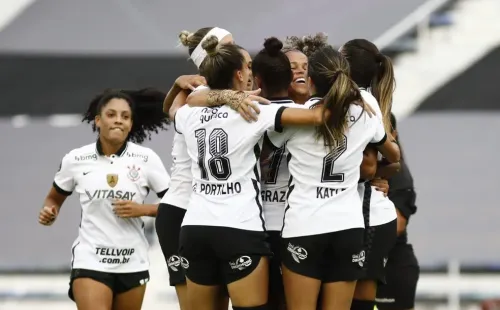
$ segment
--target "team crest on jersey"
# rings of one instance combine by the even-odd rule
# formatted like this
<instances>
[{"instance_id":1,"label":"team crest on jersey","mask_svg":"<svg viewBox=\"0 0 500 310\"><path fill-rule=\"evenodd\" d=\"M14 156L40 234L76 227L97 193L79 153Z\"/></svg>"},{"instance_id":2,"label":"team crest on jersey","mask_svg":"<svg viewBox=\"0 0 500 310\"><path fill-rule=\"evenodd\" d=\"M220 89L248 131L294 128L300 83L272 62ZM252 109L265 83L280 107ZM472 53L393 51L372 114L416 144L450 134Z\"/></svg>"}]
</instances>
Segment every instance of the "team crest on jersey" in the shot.
<instances>
[{"instance_id":1,"label":"team crest on jersey","mask_svg":"<svg viewBox=\"0 0 500 310\"><path fill-rule=\"evenodd\" d=\"M106 179L109 186L113 188L117 185L118 181L118 175L116 174L107 174Z\"/></svg>"},{"instance_id":2,"label":"team crest on jersey","mask_svg":"<svg viewBox=\"0 0 500 310\"><path fill-rule=\"evenodd\" d=\"M140 167L135 168L137 167L135 165L131 166L128 166L129 171L127 175L130 180L134 182L138 180L140 177L140 172L139 174L140 168Z\"/></svg>"}]
</instances>

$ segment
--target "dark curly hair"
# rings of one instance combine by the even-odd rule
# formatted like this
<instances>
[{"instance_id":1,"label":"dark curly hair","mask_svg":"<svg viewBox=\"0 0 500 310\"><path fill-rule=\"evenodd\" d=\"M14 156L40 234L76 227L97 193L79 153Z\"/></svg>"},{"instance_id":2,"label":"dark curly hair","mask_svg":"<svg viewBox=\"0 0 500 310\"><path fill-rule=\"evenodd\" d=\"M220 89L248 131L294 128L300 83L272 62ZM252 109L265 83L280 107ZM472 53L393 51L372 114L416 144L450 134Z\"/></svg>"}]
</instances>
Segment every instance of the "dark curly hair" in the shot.
<instances>
[{"instance_id":1,"label":"dark curly hair","mask_svg":"<svg viewBox=\"0 0 500 310\"><path fill-rule=\"evenodd\" d=\"M327 46L328 36L324 33L319 33L312 35L304 36L300 38L296 36L291 36L286 38L285 42L284 53L294 50L300 51L308 57L312 55L316 51L320 48Z\"/></svg>"},{"instance_id":2,"label":"dark curly hair","mask_svg":"<svg viewBox=\"0 0 500 310\"><path fill-rule=\"evenodd\" d=\"M92 100L83 116L82 122L92 123L92 128L94 132L98 131L95 122L95 117L100 114L102 110L111 100L116 98L126 100L131 109L133 122L132 127L127 139L132 142L140 144L147 139L150 140L152 132L157 133L161 130L166 130L169 121L162 109L162 104L167 94L152 88L146 88L139 90L131 90L109 89L98 95Z\"/></svg>"}]
</instances>

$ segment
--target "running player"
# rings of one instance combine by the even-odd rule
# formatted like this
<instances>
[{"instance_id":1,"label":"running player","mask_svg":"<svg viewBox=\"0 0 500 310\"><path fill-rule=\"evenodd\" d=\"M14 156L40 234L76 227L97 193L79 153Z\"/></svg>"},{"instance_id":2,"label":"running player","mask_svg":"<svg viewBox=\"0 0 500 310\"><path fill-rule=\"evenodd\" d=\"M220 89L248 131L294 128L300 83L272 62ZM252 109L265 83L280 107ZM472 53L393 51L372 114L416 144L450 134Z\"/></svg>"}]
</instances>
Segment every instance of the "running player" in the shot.
<instances>
[{"instance_id":1,"label":"running player","mask_svg":"<svg viewBox=\"0 0 500 310\"><path fill-rule=\"evenodd\" d=\"M167 121L159 108L165 94L149 89L138 91L107 91L94 99L91 103L84 117L84 121L93 122L93 130L99 133L97 141L71 151L64 156L51 188L44 202L44 206L40 212L39 221L42 225L51 225L55 220L66 197L76 190L82 207L82 215L78 236L72 247L72 266L69 295L80 310L109 309L121 309L140 310L149 276L148 244L144 231L144 223L140 216L155 216L157 212L157 205L144 205L143 202L151 188L161 198L168 189L169 177L159 157L153 150L137 145L159 129L165 129Z\"/></svg>"},{"instance_id":2,"label":"running player","mask_svg":"<svg viewBox=\"0 0 500 310\"><path fill-rule=\"evenodd\" d=\"M415 214L417 208L415 207L416 195L413 183L413 178L402 153L401 168L399 172L389 179L389 197L397 209L397 230L398 236L396 244L389 253L386 269L386 278L387 284L380 286L377 290L377 297L376 302L378 310L409 310L414 308L415 302L416 289L420 271L419 265L411 244L408 243L407 230L407 225L411 215ZM399 140L397 129L396 117L391 113L391 123L393 130L393 136Z\"/></svg>"},{"instance_id":3,"label":"running player","mask_svg":"<svg viewBox=\"0 0 500 310\"><path fill-rule=\"evenodd\" d=\"M301 128L286 129L282 135L269 134L270 141L277 146L285 144L289 152L289 168L291 175L282 233L283 241L283 278L288 309L316 310L318 294L322 285L323 290L322 309L349 309L357 279L363 275L362 268L364 260L363 242L364 236L364 224L360 198L357 192L357 183L359 179L359 169L362 159L362 151L370 142L375 143L390 161L399 161L399 149L392 139L388 139L380 119L367 117L362 108L352 104L363 100L355 83L349 79L349 66L346 59L330 46L320 48L309 57L309 75L311 92L317 94L320 98L313 98L305 104L305 108L320 106L331 113L325 117L320 127L307 129Z\"/></svg>"},{"instance_id":4,"label":"running player","mask_svg":"<svg viewBox=\"0 0 500 310\"><path fill-rule=\"evenodd\" d=\"M268 257L271 253L266 238L260 193L260 170L257 164L260 154L262 134L269 129L281 130L282 125L295 125L320 124L322 117L322 111L318 110L287 109L276 105L260 106L260 114L257 122L246 122L235 112L226 106L210 108L191 108L186 105L174 112L176 130L184 136L192 162L193 192L181 229L181 255L186 261L189 307L193 309L214 309L214 302L219 282L226 281L234 309L265 309L268 299ZM211 90L208 95L210 102L227 99L225 90L214 91L229 88L239 91L246 89L251 70L240 48L232 44L219 45L216 37L212 36L202 43L208 54L200 69L201 75L205 77Z\"/></svg>"},{"instance_id":5,"label":"running player","mask_svg":"<svg viewBox=\"0 0 500 310\"><path fill-rule=\"evenodd\" d=\"M363 197L366 231L365 237L366 259L364 266L366 275L357 283L351 310L370 310L374 307L378 282L385 282L384 271L388 255L396 240L397 216L394 205L382 192L378 191L368 183L360 183L359 190ZM395 83L392 63L389 57L382 54L374 44L364 39L356 39L345 43L339 51L348 59L351 70L351 77L361 89L363 100L373 108L378 116L383 120L386 131L391 133L390 114ZM377 167L377 149L369 146L365 151L365 157L376 165L377 176L386 178L399 169L399 165L391 166L395 169L382 169L382 161Z\"/></svg>"}]
</instances>

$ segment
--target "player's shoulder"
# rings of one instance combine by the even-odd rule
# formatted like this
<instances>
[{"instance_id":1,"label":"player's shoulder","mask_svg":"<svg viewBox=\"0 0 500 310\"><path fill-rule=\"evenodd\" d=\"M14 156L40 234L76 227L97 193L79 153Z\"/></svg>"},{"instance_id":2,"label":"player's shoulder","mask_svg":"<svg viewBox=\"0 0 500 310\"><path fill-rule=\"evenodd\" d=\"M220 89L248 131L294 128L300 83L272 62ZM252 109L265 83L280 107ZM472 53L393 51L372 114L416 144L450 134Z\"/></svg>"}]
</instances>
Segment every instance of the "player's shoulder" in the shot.
<instances>
[{"instance_id":1,"label":"player's shoulder","mask_svg":"<svg viewBox=\"0 0 500 310\"><path fill-rule=\"evenodd\" d=\"M312 97L306 101L303 105L304 108L310 108L316 104L323 99L320 97Z\"/></svg>"},{"instance_id":2,"label":"player's shoulder","mask_svg":"<svg viewBox=\"0 0 500 310\"><path fill-rule=\"evenodd\" d=\"M200 91L201 90L210 89L208 86L204 85L200 85L196 87L193 91L194 92Z\"/></svg>"},{"instance_id":3,"label":"player's shoulder","mask_svg":"<svg viewBox=\"0 0 500 310\"><path fill-rule=\"evenodd\" d=\"M153 157L159 157L156 152L152 149L132 142L128 142L124 154L126 157L139 159L145 162L149 162L152 156Z\"/></svg>"},{"instance_id":4,"label":"player's shoulder","mask_svg":"<svg viewBox=\"0 0 500 310\"><path fill-rule=\"evenodd\" d=\"M368 90L364 89L360 89L361 96L364 102L371 106L371 107L377 111L378 110L380 110L379 104L377 100Z\"/></svg>"}]
</instances>

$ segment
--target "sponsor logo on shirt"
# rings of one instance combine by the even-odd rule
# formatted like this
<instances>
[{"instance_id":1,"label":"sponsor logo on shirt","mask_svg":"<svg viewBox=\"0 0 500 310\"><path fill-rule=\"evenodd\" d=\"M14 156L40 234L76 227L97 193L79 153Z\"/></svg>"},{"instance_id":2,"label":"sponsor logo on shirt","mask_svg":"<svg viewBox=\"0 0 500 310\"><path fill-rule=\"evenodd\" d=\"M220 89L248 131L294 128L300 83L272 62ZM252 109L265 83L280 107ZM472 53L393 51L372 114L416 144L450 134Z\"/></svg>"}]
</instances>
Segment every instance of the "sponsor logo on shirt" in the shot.
<instances>
[{"instance_id":1,"label":"sponsor logo on shirt","mask_svg":"<svg viewBox=\"0 0 500 310\"><path fill-rule=\"evenodd\" d=\"M219 107L215 107L217 108L203 108L202 113L200 117L200 121L203 125L203 123L211 121L213 119L224 119L228 118L228 112L219 112Z\"/></svg>"}]
</instances>

